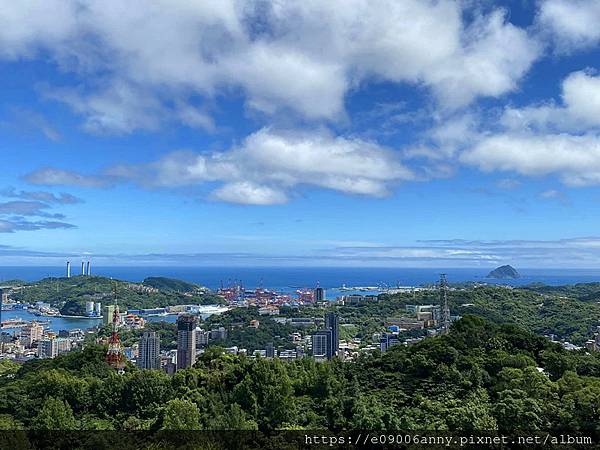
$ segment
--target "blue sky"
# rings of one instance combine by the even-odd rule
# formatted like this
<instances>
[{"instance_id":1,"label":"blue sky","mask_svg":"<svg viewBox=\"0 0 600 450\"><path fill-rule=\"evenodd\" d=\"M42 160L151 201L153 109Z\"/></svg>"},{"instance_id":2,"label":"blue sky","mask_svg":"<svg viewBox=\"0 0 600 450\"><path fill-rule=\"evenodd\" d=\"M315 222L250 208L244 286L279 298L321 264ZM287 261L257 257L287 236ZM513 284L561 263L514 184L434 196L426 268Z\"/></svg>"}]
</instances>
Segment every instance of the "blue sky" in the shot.
<instances>
[{"instance_id":1,"label":"blue sky","mask_svg":"<svg viewBox=\"0 0 600 450\"><path fill-rule=\"evenodd\" d=\"M507 263L520 267L600 267L600 72L600 0L429 1L421 0L249 1L137 1L130 5L104 0L7 1L0 10L0 233L1 265L55 265L82 257L101 265L296 265L440 267L487 267Z\"/></svg>"}]
</instances>

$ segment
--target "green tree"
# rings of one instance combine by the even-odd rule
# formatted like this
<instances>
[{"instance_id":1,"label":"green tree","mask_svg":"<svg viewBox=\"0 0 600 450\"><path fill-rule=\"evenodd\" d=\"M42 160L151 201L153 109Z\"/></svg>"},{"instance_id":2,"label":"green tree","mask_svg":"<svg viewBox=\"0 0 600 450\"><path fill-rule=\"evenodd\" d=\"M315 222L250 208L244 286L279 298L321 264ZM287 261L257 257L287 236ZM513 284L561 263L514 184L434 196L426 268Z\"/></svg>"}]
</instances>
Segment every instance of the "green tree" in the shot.
<instances>
[{"instance_id":1,"label":"green tree","mask_svg":"<svg viewBox=\"0 0 600 450\"><path fill-rule=\"evenodd\" d=\"M169 430L196 430L200 429L200 412L196 404L188 400L174 399L167 402L164 411L162 429Z\"/></svg>"},{"instance_id":2,"label":"green tree","mask_svg":"<svg viewBox=\"0 0 600 450\"><path fill-rule=\"evenodd\" d=\"M14 417L8 414L0 414L0 430L5 431L16 430L20 430L24 428L23 424L15 419Z\"/></svg>"},{"instance_id":3,"label":"green tree","mask_svg":"<svg viewBox=\"0 0 600 450\"><path fill-rule=\"evenodd\" d=\"M169 378L163 371L149 370L137 370L126 377L123 393L123 400L126 410L137 415L142 418L148 418L155 415L160 406L171 398L172 392Z\"/></svg>"},{"instance_id":4,"label":"green tree","mask_svg":"<svg viewBox=\"0 0 600 450\"><path fill-rule=\"evenodd\" d=\"M528 397L525 391L515 389L501 392L499 398L494 408L499 430L503 432L510 432L527 430L532 431L543 429L545 424L544 423L542 407L540 405L544 401L539 401Z\"/></svg>"},{"instance_id":5,"label":"green tree","mask_svg":"<svg viewBox=\"0 0 600 450\"><path fill-rule=\"evenodd\" d=\"M21 366L18 364L8 359L2 359L0 362L0 379L11 376L15 375Z\"/></svg>"},{"instance_id":6,"label":"green tree","mask_svg":"<svg viewBox=\"0 0 600 450\"><path fill-rule=\"evenodd\" d=\"M41 409L32 422L32 428L39 430L73 430L77 429L77 423L73 414L73 412L68 402L52 397L48 397L45 401Z\"/></svg>"}]
</instances>

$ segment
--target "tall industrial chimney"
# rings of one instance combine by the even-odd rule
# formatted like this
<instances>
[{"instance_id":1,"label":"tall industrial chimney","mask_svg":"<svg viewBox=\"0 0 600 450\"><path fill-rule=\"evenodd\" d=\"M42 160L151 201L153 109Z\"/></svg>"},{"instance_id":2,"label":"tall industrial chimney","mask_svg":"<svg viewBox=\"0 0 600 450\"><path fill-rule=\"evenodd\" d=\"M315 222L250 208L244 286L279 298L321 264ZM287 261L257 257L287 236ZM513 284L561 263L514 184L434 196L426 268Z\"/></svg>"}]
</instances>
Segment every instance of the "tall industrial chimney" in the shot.
<instances>
[{"instance_id":1,"label":"tall industrial chimney","mask_svg":"<svg viewBox=\"0 0 600 450\"><path fill-rule=\"evenodd\" d=\"M71 276L71 265L70 261L67 261L67 270L66 274L67 278L70 278Z\"/></svg>"},{"instance_id":2,"label":"tall industrial chimney","mask_svg":"<svg viewBox=\"0 0 600 450\"><path fill-rule=\"evenodd\" d=\"M84 276L85 276L85 262L82 262L81 265L81 275Z\"/></svg>"},{"instance_id":3,"label":"tall industrial chimney","mask_svg":"<svg viewBox=\"0 0 600 450\"><path fill-rule=\"evenodd\" d=\"M89 260L87 263L86 271L87 275L87 276L91 276L91 264Z\"/></svg>"}]
</instances>

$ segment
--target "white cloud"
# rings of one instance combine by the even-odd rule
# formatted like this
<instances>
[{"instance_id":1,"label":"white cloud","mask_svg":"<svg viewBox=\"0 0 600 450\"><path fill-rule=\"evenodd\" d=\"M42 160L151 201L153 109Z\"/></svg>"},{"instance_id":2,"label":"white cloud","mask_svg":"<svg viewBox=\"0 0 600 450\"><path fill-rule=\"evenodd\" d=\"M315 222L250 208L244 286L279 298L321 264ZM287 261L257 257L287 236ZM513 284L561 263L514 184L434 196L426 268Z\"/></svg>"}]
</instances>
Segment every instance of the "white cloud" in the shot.
<instances>
[{"instance_id":1,"label":"white cloud","mask_svg":"<svg viewBox=\"0 0 600 450\"><path fill-rule=\"evenodd\" d=\"M597 45L600 41L600 0L544 0L541 5L538 20L541 27L552 34L558 50L562 52L591 47Z\"/></svg>"},{"instance_id":2,"label":"white cloud","mask_svg":"<svg viewBox=\"0 0 600 450\"><path fill-rule=\"evenodd\" d=\"M315 186L345 193L373 196L383 196L387 194L390 186L403 181L415 179L415 175L402 164L398 153L368 141L334 136L323 130L308 132L276 131L264 128L247 137L241 145L222 152L205 152L181 151L173 152L156 161L141 165L121 165L108 168L101 176L87 176L55 169L43 169L25 177L27 181L37 184L55 185L60 184L101 187L119 181L133 181L142 186L152 188L173 188L215 182L224 184L213 193L214 198L228 202L255 204L275 204L287 202L289 190L302 185Z\"/></svg>"},{"instance_id":3,"label":"white cloud","mask_svg":"<svg viewBox=\"0 0 600 450\"><path fill-rule=\"evenodd\" d=\"M570 206L571 204L569 199L566 194L562 192L555 189L550 189L540 193L539 196L544 199L554 200L560 203L565 206Z\"/></svg>"},{"instance_id":4,"label":"white cloud","mask_svg":"<svg viewBox=\"0 0 600 450\"><path fill-rule=\"evenodd\" d=\"M498 188L506 190L510 190L518 188L521 184L521 182L515 179L509 178L505 178L500 180L495 184Z\"/></svg>"},{"instance_id":5,"label":"white cloud","mask_svg":"<svg viewBox=\"0 0 600 450\"><path fill-rule=\"evenodd\" d=\"M560 131L571 131L575 132L600 127L600 77L589 70L573 72L562 81L561 91L562 105L551 102L545 104L520 108L506 108L500 122L509 129L534 130L541 130L554 129Z\"/></svg>"},{"instance_id":6,"label":"white cloud","mask_svg":"<svg viewBox=\"0 0 600 450\"><path fill-rule=\"evenodd\" d=\"M355 259L363 262L374 261L404 264L408 266L416 264L439 264L442 268L444 263L456 266L477 266L491 267L502 264L510 264L523 267L556 267L568 265L574 267L596 267L600 260L598 249L600 242L598 237L578 237L578 238L547 240L469 240L457 239L425 240L417 241L415 245L393 246L343 246L332 251L341 259Z\"/></svg>"},{"instance_id":7,"label":"white cloud","mask_svg":"<svg viewBox=\"0 0 600 450\"><path fill-rule=\"evenodd\" d=\"M473 25L465 31L464 39L467 43L461 54L447 60L428 75L427 80L444 104L451 106L460 106L468 104L475 98L481 96L496 97L515 89L516 85L539 55L541 48L536 41L529 39L525 31L505 22L504 12L497 11L490 15L477 19Z\"/></svg>"},{"instance_id":8,"label":"white cloud","mask_svg":"<svg viewBox=\"0 0 600 450\"><path fill-rule=\"evenodd\" d=\"M578 136L565 134L550 135L526 134L515 134L507 133L485 137L472 148L461 155L461 159L464 163L475 165L485 171L499 170L504 171L514 171L524 175L537 175L558 174L565 183L572 185L600 184L600 140L597 136L589 135Z\"/></svg>"},{"instance_id":9,"label":"white cloud","mask_svg":"<svg viewBox=\"0 0 600 450\"><path fill-rule=\"evenodd\" d=\"M476 166L485 171L512 171L525 175L539 176L552 174L558 175L564 183L574 186L600 184L600 78L589 71L578 71L567 76L562 84L562 104L550 103L519 108L506 108L500 120L501 128L493 132L481 133L472 146L461 154L460 160L465 163Z\"/></svg>"},{"instance_id":10,"label":"white cloud","mask_svg":"<svg viewBox=\"0 0 600 450\"><path fill-rule=\"evenodd\" d=\"M264 205L283 204L289 200L283 191L266 186L257 184L250 182L245 181L239 182L227 183L213 192L214 198L223 201L231 203L254 205Z\"/></svg>"},{"instance_id":11,"label":"white cloud","mask_svg":"<svg viewBox=\"0 0 600 450\"><path fill-rule=\"evenodd\" d=\"M73 1L51 0L40 2L33 0L23 0L17 4L9 1L2 1L0 16L0 54L7 58L16 59L23 56L28 57L33 57L37 51L43 48L52 48L57 50L64 47L67 39L74 38L77 25L77 3Z\"/></svg>"},{"instance_id":12,"label":"white cloud","mask_svg":"<svg viewBox=\"0 0 600 450\"><path fill-rule=\"evenodd\" d=\"M0 196L4 197L38 201L53 204L64 204L62 205L82 203L83 200L71 194L62 192L58 195L51 192L43 191L18 191L14 188L11 187L6 189L0 190Z\"/></svg>"},{"instance_id":13,"label":"white cloud","mask_svg":"<svg viewBox=\"0 0 600 450\"><path fill-rule=\"evenodd\" d=\"M126 4L112 0L49 0L42 3L26 0L21 2L7 2L0 10L0 54L6 58L35 57L42 51L53 59L61 68L84 76L86 89L80 91L67 86L53 97L65 102L84 117L86 128L93 131L128 132L138 129L154 129L168 114L189 125L212 129L211 119L185 107L193 96L205 99L222 94L242 92L248 106L271 115L290 111L312 120L337 120L344 116L344 98L350 89L359 89L362 83L374 79L424 86L432 91L444 108L459 108L482 96L499 96L513 90L539 54L541 48L524 30L506 22L503 12L498 10L466 24L461 3L449 0L331 0L245 2L230 0L191 2L182 0L134 1Z\"/></svg>"},{"instance_id":14,"label":"white cloud","mask_svg":"<svg viewBox=\"0 0 600 450\"><path fill-rule=\"evenodd\" d=\"M74 89L47 89L44 95L48 98L61 101L67 104L76 112L85 117L83 126L86 131L93 133L102 133L109 132L117 134L127 133L136 129L154 130L159 128L162 113L167 114L159 100L149 93L124 82L114 82L109 86L91 94L84 94ZM189 123L190 118L183 116L185 123Z\"/></svg>"},{"instance_id":15,"label":"white cloud","mask_svg":"<svg viewBox=\"0 0 600 450\"><path fill-rule=\"evenodd\" d=\"M563 99L565 103L568 114L572 117L574 121L580 121L590 126L600 126L600 76L594 76L589 73L579 71L569 75L563 83Z\"/></svg>"},{"instance_id":16,"label":"white cloud","mask_svg":"<svg viewBox=\"0 0 600 450\"><path fill-rule=\"evenodd\" d=\"M104 187L108 185L108 180L101 177L84 175L71 171L49 168L42 168L31 173L22 178L33 184L49 186L61 186L68 185L92 188Z\"/></svg>"}]
</instances>

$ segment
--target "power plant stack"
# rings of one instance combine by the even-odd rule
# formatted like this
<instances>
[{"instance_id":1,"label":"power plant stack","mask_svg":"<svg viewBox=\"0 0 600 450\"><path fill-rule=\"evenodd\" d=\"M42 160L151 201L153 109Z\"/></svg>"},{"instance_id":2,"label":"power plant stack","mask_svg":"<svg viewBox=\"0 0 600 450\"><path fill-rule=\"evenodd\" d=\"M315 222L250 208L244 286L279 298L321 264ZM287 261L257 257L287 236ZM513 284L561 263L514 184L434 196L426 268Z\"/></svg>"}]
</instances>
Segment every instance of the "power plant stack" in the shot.
<instances>
[{"instance_id":1,"label":"power plant stack","mask_svg":"<svg viewBox=\"0 0 600 450\"><path fill-rule=\"evenodd\" d=\"M67 278L70 278L71 276L71 265L70 261L67 261L67 270L66 274Z\"/></svg>"},{"instance_id":2,"label":"power plant stack","mask_svg":"<svg viewBox=\"0 0 600 450\"><path fill-rule=\"evenodd\" d=\"M91 265L90 261L88 261L86 266L86 270L87 276L91 276Z\"/></svg>"}]
</instances>

